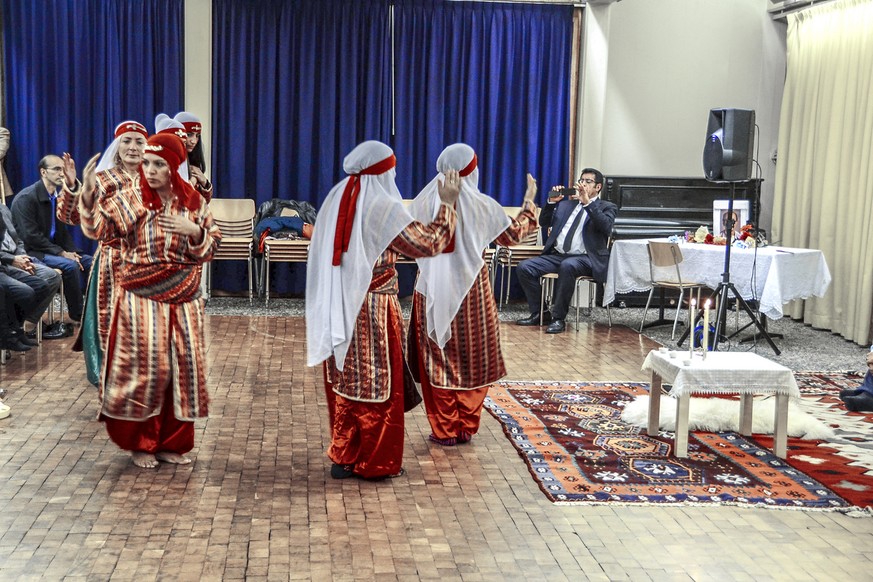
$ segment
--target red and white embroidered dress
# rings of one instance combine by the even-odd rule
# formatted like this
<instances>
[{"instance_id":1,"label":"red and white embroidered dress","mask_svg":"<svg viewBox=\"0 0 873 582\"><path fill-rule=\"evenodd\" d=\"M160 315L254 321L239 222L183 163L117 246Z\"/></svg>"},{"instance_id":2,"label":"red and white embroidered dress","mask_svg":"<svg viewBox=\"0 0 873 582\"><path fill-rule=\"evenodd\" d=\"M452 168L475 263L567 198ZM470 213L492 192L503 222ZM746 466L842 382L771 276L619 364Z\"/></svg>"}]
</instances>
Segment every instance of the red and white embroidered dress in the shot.
<instances>
[{"instance_id":1,"label":"red and white embroidered dress","mask_svg":"<svg viewBox=\"0 0 873 582\"><path fill-rule=\"evenodd\" d=\"M221 236L205 201L201 199L197 210L188 210L175 198L158 210L150 210L144 205L140 188L129 188L97 201L93 215L81 212L83 230L102 240L119 239L123 264L116 280L120 283L142 283L142 290L132 291L119 284L116 288L100 386L101 415L114 419L141 420L159 415L166 395L172 395L174 416L180 420L190 420L208 415L203 324L204 301L200 293L196 266L211 259ZM158 213L183 215L202 227L202 237L195 245L188 236L164 231L154 218Z\"/></svg>"}]
</instances>

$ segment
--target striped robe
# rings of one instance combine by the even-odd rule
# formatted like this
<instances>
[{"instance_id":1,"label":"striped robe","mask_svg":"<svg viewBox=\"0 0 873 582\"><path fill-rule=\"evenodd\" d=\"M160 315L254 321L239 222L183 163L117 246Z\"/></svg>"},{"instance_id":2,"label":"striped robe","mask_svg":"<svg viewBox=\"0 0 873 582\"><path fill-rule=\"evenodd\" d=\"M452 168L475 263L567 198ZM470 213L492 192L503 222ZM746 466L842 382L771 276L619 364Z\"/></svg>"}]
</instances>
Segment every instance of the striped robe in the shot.
<instances>
[{"instance_id":1,"label":"striped robe","mask_svg":"<svg viewBox=\"0 0 873 582\"><path fill-rule=\"evenodd\" d=\"M427 336L427 324L424 320L426 298L419 292L414 294L412 315L410 325L408 353L410 369L418 381L421 367L426 371L431 386L450 390L469 390L488 386L503 377L506 373L500 342L498 312L491 285L487 265L483 265L470 290L462 301L458 312L451 324L451 336L443 350ZM525 209L494 242L502 246L515 246L537 229L536 215Z\"/></svg>"},{"instance_id":2,"label":"striped robe","mask_svg":"<svg viewBox=\"0 0 873 582\"><path fill-rule=\"evenodd\" d=\"M208 415L208 396L206 388L205 352L203 328L204 301L197 292L191 300L179 303L162 303L128 291L119 284L115 289L109 333L100 386L101 416L126 420L142 420L160 414L165 394L172 394L174 415L178 420L190 420ZM123 269L156 265L181 266L194 270L196 266L211 259L221 236L205 201L201 199L199 210L189 211L174 199L157 212L143 206L140 188L130 188L98 201L93 215L81 211L82 226L101 240L120 239ZM185 215L203 228L202 241L192 245L188 237L164 231L154 219L160 213ZM169 381L172 390L164 391Z\"/></svg>"},{"instance_id":3,"label":"striped robe","mask_svg":"<svg viewBox=\"0 0 873 582\"><path fill-rule=\"evenodd\" d=\"M347 353L343 372L337 370L333 356L327 360L327 380L333 387L333 391L351 400L367 402L385 402L391 393L390 369L386 336L389 324L402 326L402 320L388 315L401 314L398 296L398 283L395 267L399 254L411 258L427 257L439 253L450 240L445 234L454 230L456 214L449 211L445 205L441 205L438 215L432 223L426 225L418 222L413 222L400 233L378 259L373 271L373 281L357 318L352 340Z\"/></svg>"},{"instance_id":4,"label":"striped robe","mask_svg":"<svg viewBox=\"0 0 873 582\"><path fill-rule=\"evenodd\" d=\"M115 274L119 272L122 262L120 250L121 240L117 237L101 239L83 224L83 233L90 238L98 240L98 248L94 255L93 264L99 267L89 280L94 282L97 287L97 326L101 352L105 354L106 348L106 341L109 330L111 308L113 304L113 291ZM125 189L138 188L140 178L138 174L132 176L118 166L97 173L97 192L96 197L97 201L106 199ZM59 214L62 206L58 204ZM80 218L77 211L76 219Z\"/></svg>"},{"instance_id":5,"label":"striped robe","mask_svg":"<svg viewBox=\"0 0 873 582\"><path fill-rule=\"evenodd\" d=\"M325 362L329 412L332 425L331 444L326 454L335 464L353 466L354 474L364 478L380 478L397 473L401 467L404 437L404 384L413 381L405 366L403 328L395 264L400 254L413 258L437 255L449 242L456 222L456 213L442 204L435 220L427 226L415 221L402 231L379 257L374 268L372 282L356 321L354 333L342 372L338 371L333 356Z\"/></svg>"}]
</instances>

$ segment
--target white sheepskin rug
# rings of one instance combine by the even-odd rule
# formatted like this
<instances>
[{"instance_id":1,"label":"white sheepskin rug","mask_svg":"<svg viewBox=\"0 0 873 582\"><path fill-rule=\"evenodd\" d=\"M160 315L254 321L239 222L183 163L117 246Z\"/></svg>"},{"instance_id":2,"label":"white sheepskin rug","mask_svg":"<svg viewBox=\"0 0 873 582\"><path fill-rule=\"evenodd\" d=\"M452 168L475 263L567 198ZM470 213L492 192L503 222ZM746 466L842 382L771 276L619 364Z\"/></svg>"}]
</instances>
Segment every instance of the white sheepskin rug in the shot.
<instances>
[{"instance_id":1,"label":"white sheepskin rug","mask_svg":"<svg viewBox=\"0 0 873 582\"><path fill-rule=\"evenodd\" d=\"M689 416L689 430L712 432L739 431L739 423L740 401L721 398L700 398L692 397L690 401ZM796 404L790 401L788 415L788 436L814 440L829 440L835 437L834 431L825 424L803 410ZM774 410L776 401L775 397L754 398L752 434L774 434ZM622 421L636 427L645 428L647 423L649 396L643 394L627 405L622 414ZM660 417L660 429L674 432L676 423L676 399L661 394Z\"/></svg>"}]
</instances>

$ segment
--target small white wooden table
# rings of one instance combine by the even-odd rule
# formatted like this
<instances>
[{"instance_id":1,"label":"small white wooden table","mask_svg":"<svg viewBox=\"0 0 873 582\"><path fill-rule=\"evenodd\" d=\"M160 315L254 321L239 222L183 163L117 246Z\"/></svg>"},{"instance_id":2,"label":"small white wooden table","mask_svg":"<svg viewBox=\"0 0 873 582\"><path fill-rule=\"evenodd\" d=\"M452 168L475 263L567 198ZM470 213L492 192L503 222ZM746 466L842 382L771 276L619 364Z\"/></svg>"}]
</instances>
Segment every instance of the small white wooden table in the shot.
<instances>
[{"instance_id":1,"label":"small white wooden table","mask_svg":"<svg viewBox=\"0 0 873 582\"><path fill-rule=\"evenodd\" d=\"M688 422L690 398L691 394L740 395L740 434L747 436L751 435L753 400L753 394L775 394L776 400L774 430L774 453L781 458L785 458L787 453L787 422L789 397L799 397L800 393L791 370L756 354L745 352L710 352L704 360L700 352L690 359L688 350L669 352L654 350L647 355L642 367L643 371L651 370L652 375L647 424L647 434L656 436L659 432L660 400L662 381L673 385L670 395L676 399L677 406L674 454L678 457L688 457Z\"/></svg>"}]
</instances>

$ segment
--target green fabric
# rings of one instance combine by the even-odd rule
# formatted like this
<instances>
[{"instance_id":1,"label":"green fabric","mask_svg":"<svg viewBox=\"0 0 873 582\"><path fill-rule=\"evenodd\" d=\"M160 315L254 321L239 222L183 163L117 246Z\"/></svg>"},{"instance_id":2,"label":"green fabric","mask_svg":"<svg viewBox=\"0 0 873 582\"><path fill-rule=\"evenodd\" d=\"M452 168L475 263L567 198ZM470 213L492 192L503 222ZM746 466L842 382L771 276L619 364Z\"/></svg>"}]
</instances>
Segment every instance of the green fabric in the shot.
<instances>
[{"instance_id":1,"label":"green fabric","mask_svg":"<svg viewBox=\"0 0 873 582\"><path fill-rule=\"evenodd\" d=\"M97 275L100 268L99 264L102 254L98 251L93 257L86 294L86 298L82 321L82 343L88 381L98 387L103 356L100 345L98 326Z\"/></svg>"}]
</instances>

